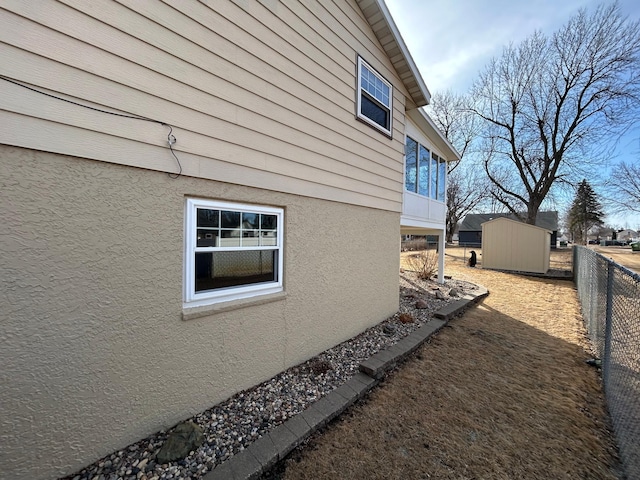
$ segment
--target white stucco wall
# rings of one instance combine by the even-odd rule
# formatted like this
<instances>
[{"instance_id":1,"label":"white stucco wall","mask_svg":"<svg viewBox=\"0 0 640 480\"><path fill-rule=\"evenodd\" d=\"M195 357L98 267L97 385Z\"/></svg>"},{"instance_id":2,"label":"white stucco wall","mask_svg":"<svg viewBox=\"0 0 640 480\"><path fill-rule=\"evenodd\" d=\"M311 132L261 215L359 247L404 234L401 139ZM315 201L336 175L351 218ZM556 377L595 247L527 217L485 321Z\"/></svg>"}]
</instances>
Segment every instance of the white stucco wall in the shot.
<instances>
[{"instance_id":1,"label":"white stucco wall","mask_svg":"<svg viewBox=\"0 0 640 480\"><path fill-rule=\"evenodd\" d=\"M400 214L184 176L173 181L164 173L0 145L0 246L0 310L4 314L0 338L0 465L0 476L14 480L50 479L68 474L97 459L162 428L166 428L351 337L397 311ZM183 219L186 195L285 207L285 299L186 321L182 318Z\"/></svg>"}]
</instances>

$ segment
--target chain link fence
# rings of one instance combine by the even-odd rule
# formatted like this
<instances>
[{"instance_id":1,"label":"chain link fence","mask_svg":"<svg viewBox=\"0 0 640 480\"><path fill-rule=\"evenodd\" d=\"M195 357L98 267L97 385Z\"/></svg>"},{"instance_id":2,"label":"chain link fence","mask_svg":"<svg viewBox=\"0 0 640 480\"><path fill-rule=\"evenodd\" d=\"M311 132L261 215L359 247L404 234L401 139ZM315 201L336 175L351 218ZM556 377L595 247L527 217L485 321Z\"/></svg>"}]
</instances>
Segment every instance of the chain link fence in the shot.
<instances>
[{"instance_id":1,"label":"chain link fence","mask_svg":"<svg viewBox=\"0 0 640 480\"><path fill-rule=\"evenodd\" d=\"M592 343L595 355L601 360L602 374L606 399L621 456L628 478L640 479L640 275L634 273L622 266L585 247L575 247L573 251L573 263L574 277L588 335Z\"/></svg>"}]
</instances>

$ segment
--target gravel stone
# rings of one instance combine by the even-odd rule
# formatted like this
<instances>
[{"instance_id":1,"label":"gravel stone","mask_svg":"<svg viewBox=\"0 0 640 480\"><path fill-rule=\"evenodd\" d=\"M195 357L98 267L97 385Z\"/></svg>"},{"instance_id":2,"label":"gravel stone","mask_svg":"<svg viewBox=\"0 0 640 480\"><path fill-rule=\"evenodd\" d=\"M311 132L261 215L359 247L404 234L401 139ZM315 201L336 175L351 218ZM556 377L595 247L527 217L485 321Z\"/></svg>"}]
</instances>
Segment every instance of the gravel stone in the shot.
<instances>
[{"instance_id":1,"label":"gravel stone","mask_svg":"<svg viewBox=\"0 0 640 480\"><path fill-rule=\"evenodd\" d=\"M413 272L402 270L400 276L399 310L396 314L362 333L324 352L304 363L293 367L254 387L239 393L219 404L189 419L203 428L204 443L184 459L159 465L154 458L172 431L160 431L104 458L60 480L170 480L197 480L220 464L284 422L343 384L359 372L359 364L376 353L393 345L433 318L433 313L455 299L454 295L472 291L478 287L470 283L449 278L445 280L446 291L454 294L448 295L441 292L438 284L431 280L421 280ZM406 322L407 314L415 321ZM432 290L437 290L438 298L433 295Z\"/></svg>"}]
</instances>

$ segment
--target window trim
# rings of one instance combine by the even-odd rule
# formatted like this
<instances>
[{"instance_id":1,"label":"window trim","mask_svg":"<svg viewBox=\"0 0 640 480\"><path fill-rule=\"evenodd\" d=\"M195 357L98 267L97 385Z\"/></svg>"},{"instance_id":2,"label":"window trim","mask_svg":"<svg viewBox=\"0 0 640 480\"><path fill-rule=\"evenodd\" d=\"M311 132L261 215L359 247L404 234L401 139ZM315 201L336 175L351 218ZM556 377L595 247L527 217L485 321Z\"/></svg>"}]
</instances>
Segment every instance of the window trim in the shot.
<instances>
[{"instance_id":1,"label":"window trim","mask_svg":"<svg viewBox=\"0 0 640 480\"><path fill-rule=\"evenodd\" d=\"M443 157L439 157L438 168L438 173L437 171L438 179L438 187L437 198L439 201L446 202L446 189L448 172L447 171L447 163Z\"/></svg>"},{"instance_id":2,"label":"window trim","mask_svg":"<svg viewBox=\"0 0 640 480\"><path fill-rule=\"evenodd\" d=\"M361 57L357 56L357 80L356 118L364 122L388 136L392 138L393 118L393 85L388 81L374 68ZM363 88L361 78L363 66L371 72L389 88L389 104L385 105L378 99L374 97ZM389 125L388 129L374 121L362 113L362 95L366 95L370 100L377 104L382 108L388 110L389 121Z\"/></svg>"},{"instance_id":3,"label":"window trim","mask_svg":"<svg viewBox=\"0 0 640 480\"><path fill-rule=\"evenodd\" d=\"M430 174L429 197L433 200L438 200L438 189L439 177L438 173L439 157L435 152L432 152L429 160L430 162Z\"/></svg>"},{"instance_id":4,"label":"window trim","mask_svg":"<svg viewBox=\"0 0 640 480\"><path fill-rule=\"evenodd\" d=\"M283 291L283 255L284 209L273 207L196 198L187 198L185 203L184 228L183 291L183 308L187 308L229 302L258 296L274 294ZM260 250L277 251L277 281L224 288L200 292L195 292L195 254L199 251L237 251ZM231 247L197 247L197 208L265 214L277 216L276 246Z\"/></svg>"},{"instance_id":5,"label":"window trim","mask_svg":"<svg viewBox=\"0 0 640 480\"><path fill-rule=\"evenodd\" d=\"M448 174L446 160L440 156L432 149L428 147L415 134L405 133L403 171L403 188L404 192L410 193L427 199L444 203L446 202L446 185ZM416 167L415 190L411 190L407 188L407 170L408 140L416 143ZM419 174L420 168L420 149L422 146L428 153L428 167L427 194L420 193L420 178ZM444 178L441 178L441 170L444 174ZM433 164L435 160L435 169Z\"/></svg>"}]
</instances>

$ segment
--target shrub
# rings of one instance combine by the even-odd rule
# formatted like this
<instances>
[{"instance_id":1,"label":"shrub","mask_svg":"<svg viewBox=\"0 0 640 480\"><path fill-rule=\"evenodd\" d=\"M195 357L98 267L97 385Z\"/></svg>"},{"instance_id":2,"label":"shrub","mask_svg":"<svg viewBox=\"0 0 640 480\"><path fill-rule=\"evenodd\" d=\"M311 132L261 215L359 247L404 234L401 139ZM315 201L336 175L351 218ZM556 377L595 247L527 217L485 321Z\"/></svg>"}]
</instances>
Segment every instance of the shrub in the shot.
<instances>
[{"instance_id":1,"label":"shrub","mask_svg":"<svg viewBox=\"0 0 640 480\"><path fill-rule=\"evenodd\" d=\"M406 260L410 270L415 271L420 279L428 279L436 274L438 266L438 256L436 250L423 250L421 252L409 255Z\"/></svg>"}]
</instances>

